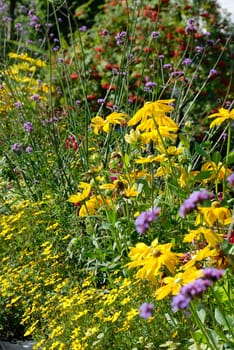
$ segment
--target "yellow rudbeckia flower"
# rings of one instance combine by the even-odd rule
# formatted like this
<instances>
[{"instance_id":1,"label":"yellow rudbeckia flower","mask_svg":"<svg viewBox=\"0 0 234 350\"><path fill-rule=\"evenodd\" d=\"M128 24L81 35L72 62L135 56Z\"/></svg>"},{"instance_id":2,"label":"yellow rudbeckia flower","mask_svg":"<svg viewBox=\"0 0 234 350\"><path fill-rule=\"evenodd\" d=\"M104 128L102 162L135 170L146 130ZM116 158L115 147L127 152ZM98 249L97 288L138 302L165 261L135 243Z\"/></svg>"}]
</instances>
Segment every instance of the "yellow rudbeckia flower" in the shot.
<instances>
[{"instance_id":1,"label":"yellow rudbeckia flower","mask_svg":"<svg viewBox=\"0 0 234 350\"><path fill-rule=\"evenodd\" d=\"M176 266L178 262L178 254L171 252L172 245L171 243L163 244L158 244L158 240L156 238L151 244L151 246L147 246L146 244L141 242L137 243L135 247L130 247L129 258L133 261L125 265L130 268L140 267L136 275L137 278L143 279L147 279L151 281L155 282L155 278L160 272L160 268L166 267L173 274Z\"/></svg>"},{"instance_id":2,"label":"yellow rudbeckia flower","mask_svg":"<svg viewBox=\"0 0 234 350\"><path fill-rule=\"evenodd\" d=\"M97 116L91 119L91 126L93 127L94 131L95 134L99 134L99 132L103 130L104 132L108 133L110 130L110 125L121 125L121 123L126 121L127 114L118 112L112 112L111 114L106 117L106 119L101 118L103 117Z\"/></svg>"},{"instance_id":3,"label":"yellow rudbeckia flower","mask_svg":"<svg viewBox=\"0 0 234 350\"><path fill-rule=\"evenodd\" d=\"M167 277L163 278L163 281L164 285L156 290L156 300L161 300L168 296L169 294L176 295L179 293L180 289L182 286L195 280L203 275L202 270L198 270L197 268L193 267L190 268L183 272L178 272L175 276L171 277Z\"/></svg>"},{"instance_id":4,"label":"yellow rudbeckia flower","mask_svg":"<svg viewBox=\"0 0 234 350\"><path fill-rule=\"evenodd\" d=\"M210 123L210 128L213 128L215 126L221 125L224 121L229 120L234 120L234 109L230 110L222 108L220 108L217 113L212 114L207 118L211 118L218 117Z\"/></svg>"},{"instance_id":5,"label":"yellow rudbeckia flower","mask_svg":"<svg viewBox=\"0 0 234 350\"><path fill-rule=\"evenodd\" d=\"M91 185L89 183L81 182L80 181L79 188L83 190L82 192L77 192L79 193L70 196L67 201L73 203L78 203L82 201L87 198L90 194L91 189Z\"/></svg>"}]
</instances>

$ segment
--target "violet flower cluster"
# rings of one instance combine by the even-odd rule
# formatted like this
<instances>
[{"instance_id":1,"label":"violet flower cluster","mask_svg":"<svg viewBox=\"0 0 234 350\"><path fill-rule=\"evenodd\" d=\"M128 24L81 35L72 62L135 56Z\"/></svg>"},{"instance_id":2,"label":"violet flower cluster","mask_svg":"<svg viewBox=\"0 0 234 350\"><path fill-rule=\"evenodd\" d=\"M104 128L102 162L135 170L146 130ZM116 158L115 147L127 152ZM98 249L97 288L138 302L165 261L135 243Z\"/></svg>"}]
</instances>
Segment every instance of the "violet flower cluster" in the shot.
<instances>
[{"instance_id":1,"label":"violet flower cluster","mask_svg":"<svg viewBox=\"0 0 234 350\"><path fill-rule=\"evenodd\" d=\"M147 319L151 317L153 313L154 305L153 303L145 303L147 302L143 303L140 307L140 317L145 318L143 319Z\"/></svg>"},{"instance_id":2,"label":"violet flower cluster","mask_svg":"<svg viewBox=\"0 0 234 350\"><path fill-rule=\"evenodd\" d=\"M221 278L224 274L224 270L220 269L212 268L207 268L203 269L203 277L197 279L189 283L181 288L179 294L174 297L171 304L173 312L175 312L179 310L183 310L189 307L190 303L194 298L199 296L210 287L213 283Z\"/></svg>"},{"instance_id":3,"label":"violet flower cluster","mask_svg":"<svg viewBox=\"0 0 234 350\"><path fill-rule=\"evenodd\" d=\"M156 207L154 208L141 213L137 218L135 221L135 225L136 229L139 234L144 234L147 230L152 222L157 219L161 210L160 208Z\"/></svg>"},{"instance_id":4,"label":"violet flower cluster","mask_svg":"<svg viewBox=\"0 0 234 350\"><path fill-rule=\"evenodd\" d=\"M198 204L204 201L209 199L213 199L214 197L213 193L210 193L206 190L202 190L200 191L196 191L191 194L188 199L185 200L181 206L179 211L179 215L183 218L185 218L186 215L196 209Z\"/></svg>"}]
</instances>

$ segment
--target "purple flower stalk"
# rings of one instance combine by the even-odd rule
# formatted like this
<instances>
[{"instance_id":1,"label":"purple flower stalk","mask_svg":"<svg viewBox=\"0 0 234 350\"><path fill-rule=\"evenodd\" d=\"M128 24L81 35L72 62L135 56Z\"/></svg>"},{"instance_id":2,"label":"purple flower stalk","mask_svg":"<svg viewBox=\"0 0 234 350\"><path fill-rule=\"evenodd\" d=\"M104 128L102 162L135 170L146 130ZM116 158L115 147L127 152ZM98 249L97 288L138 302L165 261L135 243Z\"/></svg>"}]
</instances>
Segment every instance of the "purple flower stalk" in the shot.
<instances>
[{"instance_id":1,"label":"purple flower stalk","mask_svg":"<svg viewBox=\"0 0 234 350\"><path fill-rule=\"evenodd\" d=\"M234 187L234 173L232 173L232 174L228 176L227 181L229 185L229 186Z\"/></svg>"},{"instance_id":2,"label":"purple flower stalk","mask_svg":"<svg viewBox=\"0 0 234 350\"><path fill-rule=\"evenodd\" d=\"M29 133L30 133L34 130L33 127L32 123L30 122L25 122L23 128L24 126L24 130Z\"/></svg>"},{"instance_id":3,"label":"purple flower stalk","mask_svg":"<svg viewBox=\"0 0 234 350\"><path fill-rule=\"evenodd\" d=\"M16 152L16 153L21 151L21 150L23 146L23 144L21 143L16 143L11 146L12 151Z\"/></svg>"},{"instance_id":4,"label":"purple flower stalk","mask_svg":"<svg viewBox=\"0 0 234 350\"><path fill-rule=\"evenodd\" d=\"M200 191L196 191L191 194L189 198L185 200L183 204L181 206L179 211L179 215L183 218L185 218L186 215L196 209L198 204L204 201L209 199L213 199L213 194L208 192L207 190L204 190Z\"/></svg>"},{"instance_id":5,"label":"purple flower stalk","mask_svg":"<svg viewBox=\"0 0 234 350\"><path fill-rule=\"evenodd\" d=\"M204 277L213 281L217 281L218 280L224 275L225 271L226 270L221 269L211 268L204 268L203 271L203 277Z\"/></svg>"},{"instance_id":6,"label":"purple flower stalk","mask_svg":"<svg viewBox=\"0 0 234 350\"><path fill-rule=\"evenodd\" d=\"M193 281L182 287L181 288L179 294L174 297L173 298L171 303L172 309L175 312L179 310L183 310L189 307L190 303L194 298L199 296L211 286L212 286L214 282L221 278L224 274L225 271L221 269L211 268L207 268L203 269L203 277L199 278L194 281Z\"/></svg>"},{"instance_id":7,"label":"purple flower stalk","mask_svg":"<svg viewBox=\"0 0 234 350\"><path fill-rule=\"evenodd\" d=\"M137 218L135 221L135 226L138 233L142 235L143 234L146 232L150 225L150 223L157 219L161 210L161 209L156 207L154 208L141 213Z\"/></svg>"},{"instance_id":8,"label":"purple flower stalk","mask_svg":"<svg viewBox=\"0 0 234 350\"><path fill-rule=\"evenodd\" d=\"M189 58L185 58L182 63L182 64L187 66L191 64L192 62L193 61Z\"/></svg>"},{"instance_id":9,"label":"purple flower stalk","mask_svg":"<svg viewBox=\"0 0 234 350\"><path fill-rule=\"evenodd\" d=\"M140 307L140 314L139 312L141 318L147 319L152 316L154 307L154 304L152 303L145 303L147 302L143 303Z\"/></svg>"}]
</instances>

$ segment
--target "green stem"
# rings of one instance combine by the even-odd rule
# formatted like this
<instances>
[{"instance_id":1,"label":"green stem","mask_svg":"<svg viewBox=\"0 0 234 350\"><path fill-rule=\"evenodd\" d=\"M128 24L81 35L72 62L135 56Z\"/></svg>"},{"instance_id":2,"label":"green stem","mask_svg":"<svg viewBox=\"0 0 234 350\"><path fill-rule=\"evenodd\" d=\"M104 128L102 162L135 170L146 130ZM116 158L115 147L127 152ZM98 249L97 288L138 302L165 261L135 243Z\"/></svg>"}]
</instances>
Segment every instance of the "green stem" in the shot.
<instances>
[{"instance_id":1,"label":"green stem","mask_svg":"<svg viewBox=\"0 0 234 350\"><path fill-rule=\"evenodd\" d=\"M202 322L200 319L195 307L193 304L193 302L191 302L190 306L191 312L195 321L195 322L198 326L202 332L206 339L207 343L208 347L209 345L210 350L219 350L216 346L215 342L211 334L208 333L206 327Z\"/></svg>"}]
</instances>

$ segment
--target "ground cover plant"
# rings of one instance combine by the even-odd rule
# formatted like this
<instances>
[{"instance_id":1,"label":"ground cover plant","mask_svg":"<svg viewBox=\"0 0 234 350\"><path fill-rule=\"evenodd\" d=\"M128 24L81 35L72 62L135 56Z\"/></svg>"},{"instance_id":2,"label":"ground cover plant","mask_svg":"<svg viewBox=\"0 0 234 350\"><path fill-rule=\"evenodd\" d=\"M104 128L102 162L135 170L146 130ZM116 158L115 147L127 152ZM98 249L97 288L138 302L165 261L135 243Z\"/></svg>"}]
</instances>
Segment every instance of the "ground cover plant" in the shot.
<instances>
[{"instance_id":1,"label":"ground cover plant","mask_svg":"<svg viewBox=\"0 0 234 350\"><path fill-rule=\"evenodd\" d=\"M233 228L234 158L233 127L233 25L228 14L224 16L216 1L136 1L115 0L99 2L91 1L71 6L65 1L30 3L18 0L13 13L3 0L0 4L1 27L0 112L1 231L0 338L32 338L35 342L34 349L178 349L233 349L233 304L234 232Z\"/></svg>"}]
</instances>

